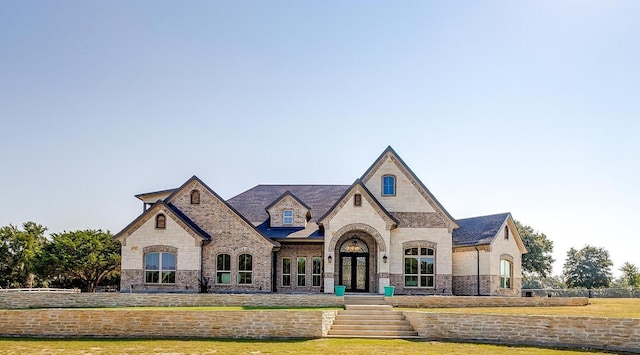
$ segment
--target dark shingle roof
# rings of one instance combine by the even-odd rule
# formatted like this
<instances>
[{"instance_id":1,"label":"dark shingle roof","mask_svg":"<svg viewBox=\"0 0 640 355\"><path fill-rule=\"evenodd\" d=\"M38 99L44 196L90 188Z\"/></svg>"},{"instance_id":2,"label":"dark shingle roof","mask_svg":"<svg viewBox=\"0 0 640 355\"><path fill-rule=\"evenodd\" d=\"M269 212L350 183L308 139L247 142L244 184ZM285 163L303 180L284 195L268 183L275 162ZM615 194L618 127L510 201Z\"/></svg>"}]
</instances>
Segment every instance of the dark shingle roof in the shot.
<instances>
[{"instance_id":1,"label":"dark shingle roof","mask_svg":"<svg viewBox=\"0 0 640 355\"><path fill-rule=\"evenodd\" d=\"M312 217L309 223L316 223L317 219L325 214L350 186L348 185L258 185L253 188L242 193L232 198L227 201L234 209L240 213L247 219L256 226L261 224L269 218L265 208L288 191L309 207L311 210Z\"/></svg>"},{"instance_id":2,"label":"dark shingle roof","mask_svg":"<svg viewBox=\"0 0 640 355\"><path fill-rule=\"evenodd\" d=\"M453 230L453 246L472 246L477 245L490 244L509 215L509 213L491 215L462 219L456 221L460 228Z\"/></svg>"}]
</instances>

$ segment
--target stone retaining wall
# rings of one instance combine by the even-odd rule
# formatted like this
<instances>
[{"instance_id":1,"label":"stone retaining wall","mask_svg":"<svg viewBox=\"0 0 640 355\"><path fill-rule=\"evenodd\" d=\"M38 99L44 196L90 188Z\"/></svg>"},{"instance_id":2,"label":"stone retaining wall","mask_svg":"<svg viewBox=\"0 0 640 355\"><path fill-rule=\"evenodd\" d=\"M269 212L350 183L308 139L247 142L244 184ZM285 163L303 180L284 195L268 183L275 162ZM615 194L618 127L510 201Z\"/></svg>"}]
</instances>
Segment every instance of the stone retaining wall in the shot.
<instances>
[{"instance_id":1,"label":"stone retaining wall","mask_svg":"<svg viewBox=\"0 0 640 355\"><path fill-rule=\"evenodd\" d=\"M344 297L338 297L332 294L184 294L160 294L134 293L130 294L122 293L80 293L74 294L13 292L15 293L0 293L0 309L53 308L75 308L158 306L165 307L188 306L246 306L297 307L340 307L344 305Z\"/></svg>"},{"instance_id":2,"label":"stone retaining wall","mask_svg":"<svg viewBox=\"0 0 640 355\"><path fill-rule=\"evenodd\" d=\"M40 310L8 310L0 311L0 337L72 337L131 338L306 338L318 338L326 335L330 326L335 318L337 311L201 311L165 310L50 309Z\"/></svg>"},{"instance_id":3,"label":"stone retaining wall","mask_svg":"<svg viewBox=\"0 0 640 355\"><path fill-rule=\"evenodd\" d=\"M609 350L633 352L640 352L640 319L599 318L594 317L554 316L522 315L493 315L442 313L432 313L405 311L405 315L420 336L428 340L441 340L464 341L530 345L573 347L586 347Z\"/></svg>"},{"instance_id":4,"label":"stone retaining wall","mask_svg":"<svg viewBox=\"0 0 640 355\"><path fill-rule=\"evenodd\" d=\"M533 307L542 306L546 307L553 306L583 306L588 305L589 301L587 297L558 298L540 297L530 297L522 298L518 297L486 296L394 296L385 298L387 303L395 307L416 308L447 308L470 307Z\"/></svg>"},{"instance_id":5,"label":"stone retaining wall","mask_svg":"<svg viewBox=\"0 0 640 355\"><path fill-rule=\"evenodd\" d=\"M74 294L58 293L43 293L13 292L11 293L0 293L0 309L53 308L80 308L155 306L229 306L314 307L340 307L344 305L344 297L338 297L332 294L175 294L131 293L78 293ZM492 296L488 297L466 296L394 296L385 298L388 304L399 307L418 308L486 307L515 307L552 306L579 306L588 304L588 298L584 297L563 298L535 297L504 297Z\"/></svg>"}]
</instances>

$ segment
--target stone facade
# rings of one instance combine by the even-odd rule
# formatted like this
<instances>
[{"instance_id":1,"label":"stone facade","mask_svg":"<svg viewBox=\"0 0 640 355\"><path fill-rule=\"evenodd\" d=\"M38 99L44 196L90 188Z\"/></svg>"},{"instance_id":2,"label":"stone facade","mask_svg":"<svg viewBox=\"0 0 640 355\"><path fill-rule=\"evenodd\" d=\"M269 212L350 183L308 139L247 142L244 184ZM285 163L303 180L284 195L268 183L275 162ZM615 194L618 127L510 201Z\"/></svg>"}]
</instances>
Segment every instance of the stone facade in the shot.
<instances>
[{"instance_id":1,"label":"stone facade","mask_svg":"<svg viewBox=\"0 0 640 355\"><path fill-rule=\"evenodd\" d=\"M350 282L344 275L351 262L361 266L352 279L366 279L366 287L352 285L351 291L383 293L385 286L394 286L396 294L419 295L475 295L478 271L477 256L466 239L463 248L453 244L460 226L389 146L356 183L349 185L260 185L226 201L195 176L178 188L138 195L145 207L144 213L115 237L122 243L122 268L121 291L147 291L196 292L201 280L208 280L212 293L295 293L300 292L333 293L336 285ZM525 250L509 215L504 215L501 230L490 230L496 238L482 241L480 259L481 295L519 296L521 283L521 255ZM176 262L175 275L175 282L167 281L146 282L144 274L154 276L145 270L145 256L153 252L173 254ZM506 259L513 265L509 288L501 288L500 259ZM358 256L340 248L356 239L366 244L366 252ZM290 285L283 284L283 258L291 258ZM476 225L469 229L475 234L470 242L477 244L486 231ZM428 248L430 254L417 256L413 264L410 248ZM305 276L298 275L298 260L305 260ZM384 180L393 182L393 192L383 191ZM511 238L500 238L507 227L514 231ZM167 224L158 228L156 220L162 214ZM313 270L319 257L322 270ZM287 224L282 218L287 211ZM364 268L361 257L367 261Z\"/></svg>"}]
</instances>

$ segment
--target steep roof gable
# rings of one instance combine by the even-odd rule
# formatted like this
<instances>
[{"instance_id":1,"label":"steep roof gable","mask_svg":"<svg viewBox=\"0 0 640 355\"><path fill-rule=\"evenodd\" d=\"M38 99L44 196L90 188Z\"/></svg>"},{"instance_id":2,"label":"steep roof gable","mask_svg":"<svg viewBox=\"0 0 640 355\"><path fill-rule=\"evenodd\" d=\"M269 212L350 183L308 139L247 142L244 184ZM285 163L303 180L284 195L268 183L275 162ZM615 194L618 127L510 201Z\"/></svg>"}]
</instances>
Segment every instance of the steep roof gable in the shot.
<instances>
[{"instance_id":1,"label":"steep roof gable","mask_svg":"<svg viewBox=\"0 0 640 355\"><path fill-rule=\"evenodd\" d=\"M389 229L392 229L396 227L398 223L397 219L382 206L377 199L375 199L371 193L359 178L351 186L335 203L323 216L318 219L318 224L323 224L328 219L330 219L336 215L346 204L353 195L357 193L361 193L363 198L368 202L385 221Z\"/></svg>"},{"instance_id":2,"label":"steep roof gable","mask_svg":"<svg viewBox=\"0 0 640 355\"><path fill-rule=\"evenodd\" d=\"M266 207L265 208L267 211L277 204L285 198L287 197L291 197L293 199L304 208L310 211L312 209L302 201L294 194L289 190L287 190L279 197Z\"/></svg>"},{"instance_id":3,"label":"steep roof gable","mask_svg":"<svg viewBox=\"0 0 640 355\"><path fill-rule=\"evenodd\" d=\"M457 221L460 227L453 231L453 247L475 246L482 245L490 245L498 236L498 234L505 224L509 225L509 230L521 252L526 253L526 249L518 232L513 219L510 213L503 213L491 215L461 219Z\"/></svg>"},{"instance_id":4,"label":"steep roof gable","mask_svg":"<svg viewBox=\"0 0 640 355\"><path fill-rule=\"evenodd\" d=\"M251 229L274 246L278 247L281 245L265 236L247 219L232 206L228 202L223 199L201 180L196 176L194 175L181 186L177 189L169 196L164 200L169 204L180 194L186 191L191 184L195 182L203 187L203 188L223 205L227 208L245 224Z\"/></svg>"},{"instance_id":5,"label":"steep roof gable","mask_svg":"<svg viewBox=\"0 0 640 355\"><path fill-rule=\"evenodd\" d=\"M424 198L431 206L442 218L447 223L449 228L456 229L458 225L455 220L428 189L408 166L393 149L391 146L388 146L370 167L365 171L360 180L366 184L375 174L379 170L383 163L389 158L405 176L417 189Z\"/></svg>"},{"instance_id":6,"label":"steep roof gable","mask_svg":"<svg viewBox=\"0 0 640 355\"><path fill-rule=\"evenodd\" d=\"M113 236L113 239L118 239L125 238L133 233L153 216L160 212L164 213L179 224L179 225L193 236L201 238L204 240L211 240L211 236L196 225L196 224L174 207L162 200L159 200L141 214L141 215L128 225L120 232Z\"/></svg>"}]
</instances>

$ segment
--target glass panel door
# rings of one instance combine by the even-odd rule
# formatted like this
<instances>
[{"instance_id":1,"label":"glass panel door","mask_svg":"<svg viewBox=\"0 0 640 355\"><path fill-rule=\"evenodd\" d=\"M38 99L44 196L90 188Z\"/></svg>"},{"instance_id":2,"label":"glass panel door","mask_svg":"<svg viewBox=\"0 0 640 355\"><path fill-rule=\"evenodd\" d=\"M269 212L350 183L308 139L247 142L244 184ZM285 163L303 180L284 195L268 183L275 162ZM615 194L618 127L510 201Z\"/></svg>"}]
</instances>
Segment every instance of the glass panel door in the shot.
<instances>
[{"instance_id":1,"label":"glass panel door","mask_svg":"<svg viewBox=\"0 0 640 355\"><path fill-rule=\"evenodd\" d=\"M341 278L341 282L340 284L345 286L348 288L346 289L351 289L352 279L352 269L351 256L343 256L341 257L342 261Z\"/></svg>"}]
</instances>

